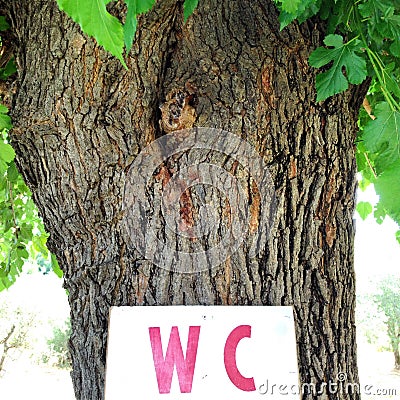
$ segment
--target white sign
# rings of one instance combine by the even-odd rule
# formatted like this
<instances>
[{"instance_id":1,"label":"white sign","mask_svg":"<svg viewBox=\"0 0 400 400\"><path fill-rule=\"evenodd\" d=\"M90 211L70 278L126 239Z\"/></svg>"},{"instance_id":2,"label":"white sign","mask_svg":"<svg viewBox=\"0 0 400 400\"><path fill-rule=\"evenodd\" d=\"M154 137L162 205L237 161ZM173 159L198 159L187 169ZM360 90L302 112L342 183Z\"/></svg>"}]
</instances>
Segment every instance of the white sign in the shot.
<instances>
[{"instance_id":1,"label":"white sign","mask_svg":"<svg viewBox=\"0 0 400 400\"><path fill-rule=\"evenodd\" d=\"M292 307L222 306L167 306L143 307L111 307L107 356L105 400L177 400L181 399L200 400L289 399L300 399L296 390L299 386L294 323Z\"/></svg>"}]
</instances>

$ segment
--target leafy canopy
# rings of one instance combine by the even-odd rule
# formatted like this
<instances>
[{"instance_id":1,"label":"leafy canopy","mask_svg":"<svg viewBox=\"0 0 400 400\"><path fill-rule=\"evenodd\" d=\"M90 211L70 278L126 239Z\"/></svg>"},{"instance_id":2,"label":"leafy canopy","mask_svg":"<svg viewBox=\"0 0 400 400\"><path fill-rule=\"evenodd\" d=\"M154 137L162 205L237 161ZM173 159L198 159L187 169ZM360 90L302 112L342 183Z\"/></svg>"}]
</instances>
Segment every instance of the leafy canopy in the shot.
<instances>
[{"instance_id":1,"label":"leafy canopy","mask_svg":"<svg viewBox=\"0 0 400 400\"><path fill-rule=\"evenodd\" d=\"M347 90L350 84L360 84L368 77L371 83L367 97L364 101L365 109L360 112L360 129L357 140L357 160L358 170L362 178L360 186L363 190L372 182L379 197L379 201L375 206L374 216L380 224L387 214L400 225L400 90L399 83L400 61L400 0L307 0L302 2L287 0L275 0L280 12L281 30L295 19L300 23L315 15L327 22L327 35L324 40L324 47L317 48L310 54L309 63L312 67L323 69L316 76L317 101L323 101L332 96ZM363 220L373 211L372 205L362 201L356 208ZM400 244L400 229L395 236Z\"/></svg>"}]
</instances>

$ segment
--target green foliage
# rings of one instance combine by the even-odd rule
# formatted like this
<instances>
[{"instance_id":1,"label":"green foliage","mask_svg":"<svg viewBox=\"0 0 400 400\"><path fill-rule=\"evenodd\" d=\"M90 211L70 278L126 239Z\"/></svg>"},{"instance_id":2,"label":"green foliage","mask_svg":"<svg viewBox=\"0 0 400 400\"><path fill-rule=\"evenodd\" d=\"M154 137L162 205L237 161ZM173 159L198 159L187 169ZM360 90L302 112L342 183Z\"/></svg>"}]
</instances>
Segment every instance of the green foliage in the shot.
<instances>
[{"instance_id":1,"label":"green foliage","mask_svg":"<svg viewBox=\"0 0 400 400\"><path fill-rule=\"evenodd\" d=\"M54 327L52 337L47 340L48 350L45 354L43 354L42 360L46 363L51 363L59 368L67 369L71 369L71 363L70 354L68 346L68 342L71 335L71 324L69 318L64 327Z\"/></svg>"},{"instance_id":2,"label":"green foliage","mask_svg":"<svg viewBox=\"0 0 400 400\"><path fill-rule=\"evenodd\" d=\"M156 0L124 0L127 6L128 12L127 10L126 21L124 27L124 41L126 48L127 52L129 52L132 46L133 40L135 36L137 25L137 15L148 12L153 6Z\"/></svg>"},{"instance_id":3,"label":"green foliage","mask_svg":"<svg viewBox=\"0 0 400 400\"><path fill-rule=\"evenodd\" d=\"M319 11L322 1L304 0L304 1L293 3L296 6L294 7L290 1L286 1L280 2L285 7L281 11L279 16L280 26L282 30L284 28L295 20L301 23L305 21L314 15Z\"/></svg>"},{"instance_id":4,"label":"green foliage","mask_svg":"<svg viewBox=\"0 0 400 400\"><path fill-rule=\"evenodd\" d=\"M8 29L9 29L10 26L9 25L4 16L0 16L0 31L4 31Z\"/></svg>"},{"instance_id":5,"label":"green foliage","mask_svg":"<svg viewBox=\"0 0 400 400\"><path fill-rule=\"evenodd\" d=\"M373 41L380 44L384 41L390 40L390 44L389 48L396 57L400 57L399 47L400 19L399 21L400 16L395 14L395 9L394 5L395 3L389 0L369 0L361 3L358 8L361 15L367 22L367 30L368 34Z\"/></svg>"},{"instance_id":6,"label":"green foliage","mask_svg":"<svg viewBox=\"0 0 400 400\"><path fill-rule=\"evenodd\" d=\"M10 76L12 75L17 71L16 66L14 60L14 58L11 58L3 68L0 68L0 78L1 80L5 80Z\"/></svg>"},{"instance_id":7,"label":"green foliage","mask_svg":"<svg viewBox=\"0 0 400 400\"><path fill-rule=\"evenodd\" d=\"M378 173L382 172L391 166L400 159L400 112L396 110L392 110L387 102L379 102L375 108L375 120L370 119L370 121L365 125L363 133L363 141L366 149L373 157L374 164Z\"/></svg>"},{"instance_id":8,"label":"green foliage","mask_svg":"<svg viewBox=\"0 0 400 400\"><path fill-rule=\"evenodd\" d=\"M186 22L190 15L193 13L197 6L199 0L185 0L184 5L184 22Z\"/></svg>"},{"instance_id":9,"label":"green foliage","mask_svg":"<svg viewBox=\"0 0 400 400\"><path fill-rule=\"evenodd\" d=\"M373 209L371 203L362 201L357 204L357 210L362 219L364 220L371 214Z\"/></svg>"},{"instance_id":10,"label":"green foliage","mask_svg":"<svg viewBox=\"0 0 400 400\"><path fill-rule=\"evenodd\" d=\"M7 107L3 106L5 105L0 104L0 131L2 131L5 129L10 129L12 125L11 124L11 118L7 115L8 111Z\"/></svg>"},{"instance_id":11,"label":"green foliage","mask_svg":"<svg viewBox=\"0 0 400 400\"><path fill-rule=\"evenodd\" d=\"M13 149L9 144L4 142L0 142L0 174L4 175L6 172L8 168L9 163L11 163L15 157L15 153Z\"/></svg>"},{"instance_id":12,"label":"green foliage","mask_svg":"<svg viewBox=\"0 0 400 400\"><path fill-rule=\"evenodd\" d=\"M332 62L332 66L328 70L317 75L316 81L317 93L317 101L322 101L333 95L347 90L349 82L353 84L359 84L363 82L367 76L366 63L365 59L355 54L361 50L361 41L354 39L344 44L342 36L331 34L324 39L324 44L330 48L319 47L315 51L311 53L309 60L310 65L317 68L324 66Z\"/></svg>"},{"instance_id":13,"label":"green foliage","mask_svg":"<svg viewBox=\"0 0 400 400\"><path fill-rule=\"evenodd\" d=\"M301 2L300 0L289 0L291 1L285 0L281 0L279 1L281 10L284 12L292 14L299 14L299 9Z\"/></svg>"},{"instance_id":14,"label":"green foliage","mask_svg":"<svg viewBox=\"0 0 400 400\"><path fill-rule=\"evenodd\" d=\"M303 2L284 0L275 0L280 11L281 29L296 19L299 23L316 14L327 23L327 35L324 40L325 46L315 49L310 55L309 64L316 68L324 68L316 77L317 101L323 101L329 97L347 90L350 84L360 84L368 76L371 82L368 99L372 108L373 118L365 112L360 112L360 130L357 142L357 160L358 170L361 174L363 189L372 182L380 199L375 208L374 216L380 224L387 214L400 225L400 90L399 82L400 68L400 2L387 0L307 0ZM360 204L357 209L363 219L371 212L369 205Z\"/></svg>"},{"instance_id":15,"label":"green foliage","mask_svg":"<svg viewBox=\"0 0 400 400\"><path fill-rule=\"evenodd\" d=\"M59 266L58 262L54 254L51 253L51 264L53 272L60 278L63 276L63 273ZM45 245L44 243L43 245Z\"/></svg>"},{"instance_id":16,"label":"green foliage","mask_svg":"<svg viewBox=\"0 0 400 400\"><path fill-rule=\"evenodd\" d=\"M394 220L398 222L400 221L400 209L399 205L400 197L400 159L399 159L378 176L374 184L376 190L380 195L380 202L387 214Z\"/></svg>"},{"instance_id":17,"label":"green foliage","mask_svg":"<svg viewBox=\"0 0 400 400\"><path fill-rule=\"evenodd\" d=\"M374 119L360 113L361 129L357 146L357 154L361 148L364 157L357 157L358 168L364 180L374 184L375 190L380 197L374 215L378 223L382 222L387 214L400 225L399 181L400 167L400 109L395 98L399 99L397 84L389 74L391 67L383 72L380 79L388 84L391 91L386 93L387 101L384 94L381 90L382 86L379 79L375 77L371 85L368 97L373 108Z\"/></svg>"},{"instance_id":18,"label":"green foliage","mask_svg":"<svg viewBox=\"0 0 400 400\"><path fill-rule=\"evenodd\" d=\"M379 201L374 215L380 224L386 215L390 216L394 220L400 225L400 115L400 111L396 108L392 108L388 102L383 101L379 101L376 105L374 114L377 119L369 119L364 125L362 130L359 135L359 141L358 146L363 148L365 160L368 160L364 164L358 159L358 168L361 173L363 178L374 184L375 190L379 197Z\"/></svg>"}]
</instances>

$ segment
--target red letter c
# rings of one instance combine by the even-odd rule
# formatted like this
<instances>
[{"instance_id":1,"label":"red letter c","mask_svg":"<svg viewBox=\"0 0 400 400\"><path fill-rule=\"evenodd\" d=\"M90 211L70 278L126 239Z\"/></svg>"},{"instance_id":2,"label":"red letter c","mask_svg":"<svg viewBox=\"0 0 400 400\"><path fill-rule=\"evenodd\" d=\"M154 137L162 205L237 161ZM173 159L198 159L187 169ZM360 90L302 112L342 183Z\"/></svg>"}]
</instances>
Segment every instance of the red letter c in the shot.
<instances>
[{"instance_id":1,"label":"red letter c","mask_svg":"<svg viewBox=\"0 0 400 400\"><path fill-rule=\"evenodd\" d=\"M241 339L246 337L251 338L251 326L247 325L240 325L233 330L229 335L226 341L224 351L224 360L225 368L229 378L234 385L241 390L249 392L256 390L255 384L253 378L247 378L242 375L239 371L237 367L236 358L236 350L239 343Z\"/></svg>"}]
</instances>

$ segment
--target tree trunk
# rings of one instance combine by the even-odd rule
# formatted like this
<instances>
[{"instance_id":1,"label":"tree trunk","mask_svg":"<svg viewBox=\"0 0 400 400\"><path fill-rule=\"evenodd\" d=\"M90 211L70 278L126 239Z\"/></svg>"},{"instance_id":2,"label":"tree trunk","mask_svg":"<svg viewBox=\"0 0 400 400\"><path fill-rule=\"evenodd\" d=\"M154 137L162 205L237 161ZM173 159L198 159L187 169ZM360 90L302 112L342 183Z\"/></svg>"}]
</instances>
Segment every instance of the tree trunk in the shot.
<instances>
[{"instance_id":1,"label":"tree trunk","mask_svg":"<svg viewBox=\"0 0 400 400\"><path fill-rule=\"evenodd\" d=\"M394 362L395 360L394 367L396 370L400 370L400 343L399 336L390 336L391 345L394 356Z\"/></svg>"},{"instance_id":2,"label":"tree trunk","mask_svg":"<svg viewBox=\"0 0 400 400\"><path fill-rule=\"evenodd\" d=\"M183 26L182 1L160 0L150 13L140 17L135 43L127 60L128 70L84 35L76 24L58 10L53 0L21 0L17 2L0 1L10 18L16 41L15 53L19 71L12 111L14 125L12 141L17 153L18 166L29 186L50 235L48 246L56 255L63 270L71 308L72 335L70 344L73 366L72 376L77 399L103 399L108 312L111 305L294 305L300 374L303 383L337 382L339 372L347 373L347 382L357 382L355 319L355 279L353 265L355 166L354 144L358 109L363 97L362 89L353 89L324 102L316 103L315 71L308 66L308 55L324 38L324 24L316 20L301 25L293 24L280 33L276 10L270 1L201 0L193 16ZM225 129L249 142L259 153L268 167L275 185L276 213L267 241L258 255L250 257L246 242L220 265L189 274L157 267L141 255L133 246L124 226L123 194L130 166L145 146L168 132L193 126ZM165 222L159 215L160 191L177 169L178 159L163 164L150 179L143 203L154 224L160 226L160 238L166 240ZM195 217L200 194L193 188L182 193L180 201L182 219L190 227ZM265 226L257 204L259 195L246 175L246 200L253 226ZM220 215L220 233L229 225L229 209L212 188L205 195ZM304 394L303 399L359 399L359 394L336 393ZM218 160L236 177L242 173L227 156ZM192 244L177 236L175 246L184 249ZM199 243L206 250L218 237ZM204 162L196 152L191 151L192 161ZM117 15L123 11L118 2L111 11Z\"/></svg>"},{"instance_id":3,"label":"tree trunk","mask_svg":"<svg viewBox=\"0 0 400 400\"><path fill-rule=\"evenodd\" d=\"M395 369L398 370L400 370L400 353L398 349L396 350L394 350L395 365Z\"/></svg>"}]
</instances>

